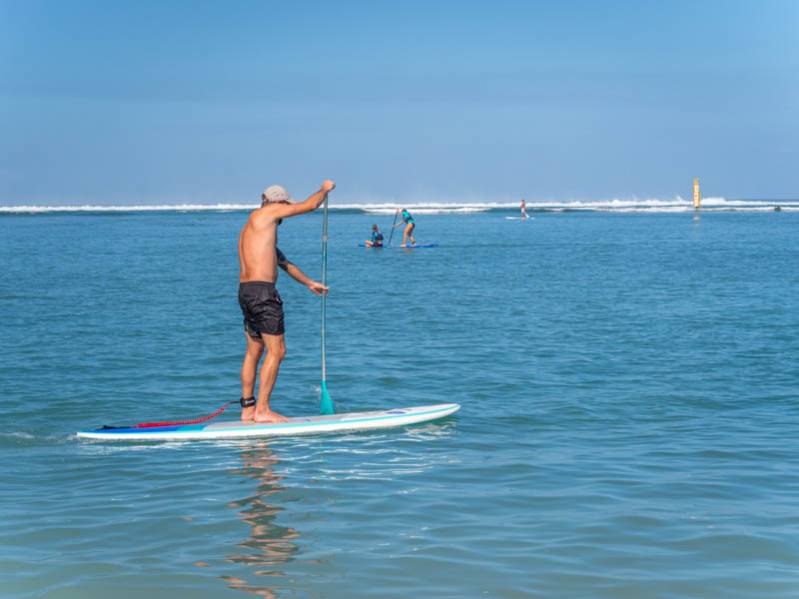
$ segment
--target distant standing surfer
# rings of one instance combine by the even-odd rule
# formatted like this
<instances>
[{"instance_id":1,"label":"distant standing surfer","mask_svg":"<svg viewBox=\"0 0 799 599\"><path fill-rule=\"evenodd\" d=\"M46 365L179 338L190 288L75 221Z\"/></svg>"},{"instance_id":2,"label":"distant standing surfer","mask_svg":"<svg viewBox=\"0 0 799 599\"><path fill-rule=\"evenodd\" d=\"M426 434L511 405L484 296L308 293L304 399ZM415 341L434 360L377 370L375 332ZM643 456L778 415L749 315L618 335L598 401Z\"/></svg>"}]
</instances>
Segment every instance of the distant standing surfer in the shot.
<instances>
[{"instance_id":1,"label":"distant standing surfer","mask_svg":"<svg viewBox=\"0 0 799 599\"><path fill-rule=\"evenodd\" d=\"M527 219L526 204L525 200L523 199L522 198L520 206L521 217L522 221Z\"/></svg>"},{"instance_id":2,"label":"distant standing surfer","mask_svg":"<svg viewBox=\"0 0 799 599\"><path fill-rule=\"evenodd\" d=\"M377 224L373 224L372 228L371 239L365 241L365 247L383 247L383 235L380 231Z\"/></svg>"},{"instance_id":3,"label":"distant standing surfer","mask_svg":"<svg viewBox=\"0 0 799 599\"><path fill-rule=\"evenodd\" d=\"M267 422L284 422L287 418L270 409L270 399L278 374L280 365L285 355L283 304L275 286L278 266L318 296L328 292L328 288L309 277L277 248L277 228L283 219L313 211L323 203L329 192L335 188L335 182L326 179L319 190L302 202L293 203L285 189L277 185L269 187L262 193L262 207L253 211L240 234L238 245L240 268L239 302L244 318L244 326L247 345L241 372L242 396L240 401L242 408L241 420L246 421ZM266 347L267 353L261 368L257 403L253 395L257 366Z\"/></svg>"},{"instance_id":4,"label":"distant standing surfer","mask_svg":"<svg viewBox=\"0 0 799 599\"><path fill-rule=\"evenodd\" d=\"M415 228L415 223L413 217L407 209L403 208L401 211L401 222L394 226L400 226L405 225L403 233L403 239L401 247L407 247L407 240L410 239L412 245L416 245L415 239L413 236L413 232Z\"/></svg>"}]
</instances>

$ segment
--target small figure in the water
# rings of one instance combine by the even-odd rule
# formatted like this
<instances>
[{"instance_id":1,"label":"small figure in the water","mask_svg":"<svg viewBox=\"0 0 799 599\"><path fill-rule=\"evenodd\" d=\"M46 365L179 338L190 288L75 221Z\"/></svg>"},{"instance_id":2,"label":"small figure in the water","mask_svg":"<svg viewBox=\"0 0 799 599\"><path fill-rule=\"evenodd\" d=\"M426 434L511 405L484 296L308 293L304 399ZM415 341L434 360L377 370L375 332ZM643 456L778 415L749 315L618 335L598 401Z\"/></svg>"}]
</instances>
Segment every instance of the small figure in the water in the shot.
<instances>
[{"instance_id":1,"label":"small figure in the water","mask_svg":"<svg viewBox=\"0 0 799 599\"><path fill-rule=\"evenodd\" d=\"M416 245L416 241L413 236L413 232L415 228L415 223L413 217L407 209L403 208L401 211L401 222L394 226L397 227L405 224L405 228L403 232L403 239L401 247L407 247L407 240L410 239L411 245Z\"/></svg>"},{"instance_id":2,"label":"small figure in the water","mask_svg":"<svg viewBox=\"0 0 799 599\"><path fill-rule=\"evenodd\" d=\"M522 199L521 202L520 206L521 218L522 220L526 220L528 216L526 210L526 203L524 199Z\"/></svg>"},{"instance_id":3,"label":"small figure in the water","mask_svg":"<svg viewBox=\"0 0 799 599\"><path fill-rule=\"evenodd\" d=\"M365 241L365 247L383 247L383 235L380 231L377 224L373 224L372 228L371 239Z\"/></svg>"}]
</instances>

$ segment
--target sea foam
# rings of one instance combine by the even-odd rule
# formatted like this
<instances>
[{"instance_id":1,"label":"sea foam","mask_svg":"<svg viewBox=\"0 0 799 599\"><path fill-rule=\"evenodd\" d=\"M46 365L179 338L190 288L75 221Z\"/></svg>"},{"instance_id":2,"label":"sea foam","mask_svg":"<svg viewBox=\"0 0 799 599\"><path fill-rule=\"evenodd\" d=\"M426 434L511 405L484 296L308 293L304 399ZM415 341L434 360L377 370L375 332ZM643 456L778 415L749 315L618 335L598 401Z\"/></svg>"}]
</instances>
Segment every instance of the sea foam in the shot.
<instances>
[{"instance_id":1,"label":"sea foam","mask_svg":"<svg viewBox=\"0 0 799 599\"><path fill-rule=\"evenodd\" d=\"M527 212L570 212L574 211L595 212L628 212L659 213L689 212L694 210L692 202L679 196L672 198L619 198L588 200L532 200L527 202ZM492 202L439 202L435 201L393 202L336 202L332 200L329 206L331 211L387 215L393 214L400 208L406 208L413 213L430 215L439 214L469 214L498 211L518 211L519 202L496 201ZM245 211L255 209L257 204L229 203L210 204L185 204L81 205L20 205L0 206L0 214L92 213L163 212L207 212ZM729 199L722 197L707 197L702 200L701 210L708 212L766 212L778 209L786 211L799 211L799 200Z\"/></svg>"}]
</instances>

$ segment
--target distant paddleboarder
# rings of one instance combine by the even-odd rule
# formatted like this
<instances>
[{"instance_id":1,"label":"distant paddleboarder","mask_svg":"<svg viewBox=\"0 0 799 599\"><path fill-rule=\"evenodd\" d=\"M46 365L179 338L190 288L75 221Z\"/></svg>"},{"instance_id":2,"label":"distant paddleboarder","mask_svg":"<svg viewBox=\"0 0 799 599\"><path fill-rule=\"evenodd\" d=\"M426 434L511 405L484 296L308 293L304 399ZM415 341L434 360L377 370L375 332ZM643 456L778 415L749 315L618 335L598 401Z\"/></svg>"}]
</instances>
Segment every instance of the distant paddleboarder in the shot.
<instances>
[{"instance_id":1,"label":"distant paddleboarder","mask_svg":"<svg viewBox=\"0 0 799 599\"><path fill-rule=\"evenodd\" d=\"M521 218L522 220L526 220L528 216L527 217L526 207L526 203L524 199L522 199L521 202L520 206Z\"/></svg>"},{"instance_id":2,"label":"distant paddleboarder","mask_svg":"<svg viewBox=\"0 0 799 599\"><path fill-rule=\"evenodd\" d=\"M269 186L263 193L261 208L254 210L241 231L238 244L240 267L239 303L244 317L244 326L247 345L241 372L242 395L240 401L242 408L241 420L245 421L268 422L283 422L287 418L270 409L270 397L278 375L280 364L285 355L283 304L275 286L278 266L318 296L328 292L327 287L309 277L277 248L277 228L282 219L313 211L323 203L329 192L335 188L335 182L326 179L319 190L302 202L292 202L286 190L278 185ZM253 396L257 367L266 347L267 353L261 368L258 400Z\"/></svg>"},{"instance_id":3,"label":"distant paddleboarder","mask_svg":"<svg viewBox=\"0 0 799 599\"><path fill-rule=\"evenodd\" d=\"M365 247L383 247L383 235L380 231L377 224L373 224L372 227L371 239L365 241Z\"/></svg>"},{"instance_id":4,"label":"distant paddleboarder","mask_svg":"<svg viewBox=\"0 0 799 599\"><path fill-rule=\"evenodd\" d=\"M415 228L415 223L413 217L407 209L403 208L397 212L401 212L401 221L395 225L396 227L405 225L405 228L403 232L403 239L401 247L407 247L407 240L410 239L412 245L416 245L416 241L413 236L413 232Z\"/></svg>"}]
</instances>

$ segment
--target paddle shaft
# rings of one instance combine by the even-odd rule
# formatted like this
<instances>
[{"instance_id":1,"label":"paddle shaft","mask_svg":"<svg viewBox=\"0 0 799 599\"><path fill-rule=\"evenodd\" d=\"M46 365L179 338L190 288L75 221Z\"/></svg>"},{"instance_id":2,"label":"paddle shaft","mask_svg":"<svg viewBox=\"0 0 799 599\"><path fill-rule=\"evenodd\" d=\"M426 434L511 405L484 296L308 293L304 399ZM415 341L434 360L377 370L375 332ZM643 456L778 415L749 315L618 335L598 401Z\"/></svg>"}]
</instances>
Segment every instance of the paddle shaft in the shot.
<instances>
[{"instance_id":1,"label":"paddle shaft","mask_svg":"<svg viewBox=\"0 0 799 599\"><path fill-rule=\"evenodd\" d=\"M391 241L393 237L395 227L397 218L399 214L399 210L398 209L395 213L394 222L393 220L389 241L388 246L391 247Z\"/></svg>"},{"instance_id":2,"label":"paddle shaft","mask_svg":"<svg viewBox=\"0 0 799 599\"><path fill-rule=\"evenodd\" d=\"M327 292L323 290L321 308L321 348L322 378L320 392L320 413L324 415L329 415L335 413L335 407L327 389L326 376L326 312ZM324 202L323 217L323 227L322 242L323 246L322 261L322 282L323 286L327 287L327 261L328 229L328 199L326 194Z\"/></svg>"},{"instance_id":3,"label":"paddle shaft","mask_svg":"<svg viewBox=\"0 0 799 599\"><path fill-rule=\"evenodd\" d=\"M328 199L326 195L324 202L323 215L322 250L322 285L326 287L327 273L328 219ZM323 292L321 306L321 354L322 376L322 383L326 385L326 309L327 293Z\"/></svg>"}]
</instances>

